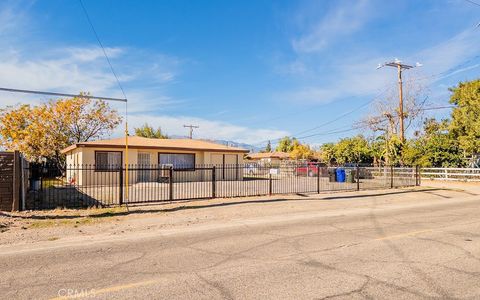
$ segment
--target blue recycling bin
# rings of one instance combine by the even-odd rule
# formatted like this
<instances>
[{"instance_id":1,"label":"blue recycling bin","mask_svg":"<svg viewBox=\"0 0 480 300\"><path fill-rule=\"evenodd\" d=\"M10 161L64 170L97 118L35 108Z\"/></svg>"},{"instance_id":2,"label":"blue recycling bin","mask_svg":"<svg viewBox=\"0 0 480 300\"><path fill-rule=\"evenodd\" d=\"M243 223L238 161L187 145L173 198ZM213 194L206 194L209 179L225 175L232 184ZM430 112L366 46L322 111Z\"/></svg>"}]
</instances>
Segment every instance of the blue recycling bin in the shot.
<instances>
[{"instance_id":1,"label":"blue recycling bin","mask_svg":"<svg viewBox=\"0 0 480 300\"><path fill-rule=\"evenodd\" d=\"M344 169L337 168L339 169L336 170L336 174L337 182L345 182L346 178L346 174Z\"/></svg>"}]
</instances>

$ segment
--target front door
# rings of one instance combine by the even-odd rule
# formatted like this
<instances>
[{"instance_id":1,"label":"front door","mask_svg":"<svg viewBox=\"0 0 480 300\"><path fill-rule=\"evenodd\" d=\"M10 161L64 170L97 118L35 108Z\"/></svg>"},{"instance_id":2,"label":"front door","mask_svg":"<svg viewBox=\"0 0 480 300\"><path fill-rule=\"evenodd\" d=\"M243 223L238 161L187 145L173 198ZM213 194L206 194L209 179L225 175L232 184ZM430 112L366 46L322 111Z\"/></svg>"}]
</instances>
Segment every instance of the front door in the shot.
<instances>
[{"instance_id":1,"label":"front door","mask_svg":"<svg viewBox=\"0 0 480 300\"><path fill-rule=\"evenodd\" d=\"M146 182L150 181L150 171L149 169L151 168L150 161L150 153L139 152L138 155L137 162L138 166L137 177L137 181L142 182Z\"/></svg>"},{"instance_id":2,"label":"front door","mask_svg":"<svg viewBox=\"0 0 480 300\"><path fill-rule=\"evenodd\" d=\"M216 179L219 180L223 180L224 178L224 155L222 154L212 154L211 157L211 162L216 168Z\"/></svg>"},{"instance_id":3,"label":"front door","mask_svg":"<svg viewBox=\"0 0 480 300\"><path fill-rule=\"evenodd\" d=\"M237 180L238 178L238 156L235 154L224 154L224 179L229 180Z\"/></svg>"}]
</instances>

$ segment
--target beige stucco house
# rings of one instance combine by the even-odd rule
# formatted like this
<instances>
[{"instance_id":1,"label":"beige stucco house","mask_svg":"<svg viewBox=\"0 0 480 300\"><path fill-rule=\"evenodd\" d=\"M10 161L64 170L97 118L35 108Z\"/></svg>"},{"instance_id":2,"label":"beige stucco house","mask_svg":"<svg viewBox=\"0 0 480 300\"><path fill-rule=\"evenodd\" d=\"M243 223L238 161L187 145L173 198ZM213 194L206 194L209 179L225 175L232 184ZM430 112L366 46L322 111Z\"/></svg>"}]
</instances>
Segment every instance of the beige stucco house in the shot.
<instances>
[{"instance_id":1,"label":"beige stucco house","mask_svg":"<svg viewBox=\"0 0 480 300\"><path fill-rule=\"evenodd\" d=\"M216 166L216 179L221 180L239 180L243 178L243 168L233 166L243 164L243 156L248 150L195 139L154 139L132 136L128 140L129 183L158 181L167 176L165 169L172 167L175 171L174 176L175 181L192 181L209 180L211 176L210 171L200 170L199 166ZM105 182L114 183L119 180L119 176L112 176L111 172L117 172L120 167L126 164L125 137L112 139L78 143L61 150L66 155L67 171L67 179L82 185L96 184Z\"/></svg>"}]
</instances>

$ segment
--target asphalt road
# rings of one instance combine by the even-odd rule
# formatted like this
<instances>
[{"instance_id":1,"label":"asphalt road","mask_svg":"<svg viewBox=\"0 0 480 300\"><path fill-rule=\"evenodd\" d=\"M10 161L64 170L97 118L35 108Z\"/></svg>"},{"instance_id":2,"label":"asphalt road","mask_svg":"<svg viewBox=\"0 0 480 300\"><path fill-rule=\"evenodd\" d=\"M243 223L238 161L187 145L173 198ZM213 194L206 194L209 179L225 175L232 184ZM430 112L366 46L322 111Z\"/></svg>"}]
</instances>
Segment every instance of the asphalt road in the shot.
<instances>
[{"instance_id":1,"label":"asphalt road","mask_svg":"<svg viewBox=\"0 0 480 300\"><path fill-rule=\"evenodd\" d=\"M133 234L110 240L87 239L68 244L41 245L0 251L0 299L46 299L67 296L90 299L287 299L352 299L373 298L377 299L454 298L480 299L480 197L459 194L437 193L439 202L384 206L385 201L371 200L366 208L350 208L353 200L340 202L333 212L318 210L252 219L233 220L224 224L204 225L176 230L160 231L147 234Z\"/></svg>"}]
</instances>

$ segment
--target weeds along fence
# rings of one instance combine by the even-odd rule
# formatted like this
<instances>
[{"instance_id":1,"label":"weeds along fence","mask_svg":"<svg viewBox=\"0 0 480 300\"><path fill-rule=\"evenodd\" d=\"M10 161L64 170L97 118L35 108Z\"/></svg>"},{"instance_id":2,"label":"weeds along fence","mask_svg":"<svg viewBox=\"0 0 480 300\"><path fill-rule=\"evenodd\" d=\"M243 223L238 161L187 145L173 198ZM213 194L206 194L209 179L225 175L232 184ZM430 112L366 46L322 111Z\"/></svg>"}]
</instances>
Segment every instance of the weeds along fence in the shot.
<instances>
[{"instance_id":1,"label":"weeds along fence","mask_svg":"<svg viewBox=\"0 0 480 300\"><path fill-rule=\"evenodd\" d=\"M129 204L198 199L272 195L279 194L316 193L336 191L353 191L367 189L389 188L419 185L418 168L370 167L339 167L333 168L310 164L301 164L273 167L245 164L214 166L210 165L198 165L193 167L146 165L129 165L128 170L123 166L107 165L109 166L82 165L68 166L63 172L52 166L30 166L27 170L29 181L25 209L48 209L60 207L72 208L89 207L99 207Z\"/></svg>"}]
</instances>

